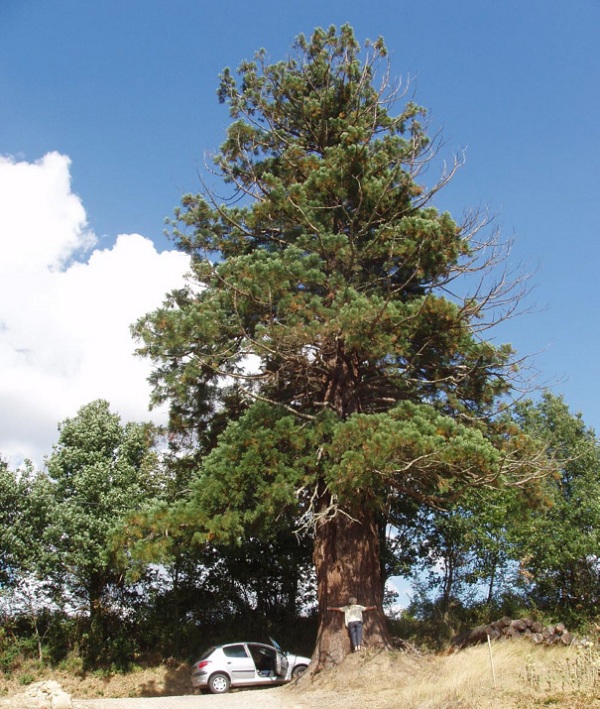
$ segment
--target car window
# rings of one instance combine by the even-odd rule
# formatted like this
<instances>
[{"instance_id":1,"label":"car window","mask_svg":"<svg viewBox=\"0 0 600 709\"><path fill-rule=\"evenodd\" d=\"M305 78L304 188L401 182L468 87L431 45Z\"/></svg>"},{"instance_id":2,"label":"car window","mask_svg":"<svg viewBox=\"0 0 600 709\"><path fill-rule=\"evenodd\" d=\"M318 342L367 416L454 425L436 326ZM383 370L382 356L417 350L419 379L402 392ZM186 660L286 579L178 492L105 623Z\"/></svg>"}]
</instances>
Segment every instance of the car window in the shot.
<instances>
[{"instance_id":1,"label":"car window","mask_svg":"<svg viewBox=\"0 0 600 709\"><path fill-rule=\"evenodd\" d=\"M223 647L224 654L228 657L241 658L248 657L246 650L244 646L240 644L238 645L231 645Z\"/></svg>"}]
</instances>

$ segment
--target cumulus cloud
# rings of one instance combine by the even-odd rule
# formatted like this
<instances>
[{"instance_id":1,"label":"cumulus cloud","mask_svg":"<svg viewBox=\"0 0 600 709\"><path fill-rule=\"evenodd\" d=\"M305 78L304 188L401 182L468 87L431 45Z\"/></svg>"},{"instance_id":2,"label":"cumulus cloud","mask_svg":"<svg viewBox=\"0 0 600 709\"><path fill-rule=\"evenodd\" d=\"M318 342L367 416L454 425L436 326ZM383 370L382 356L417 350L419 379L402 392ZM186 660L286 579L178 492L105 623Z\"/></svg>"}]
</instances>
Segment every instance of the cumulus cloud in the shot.
<instances>
[{"instance_id":1,"label":"cumulus cloud","mask_svg":"<svg viewBox=\"0 0 600 709\"><path fill-rule=\"evenodd\" d=\"M71 191L70 158L54 152L33 163L0 156L0 402L0 456L18 462L29 457L39 465L57 439L57 423L75 414L80 407L97 398L106 398L125 421L164 420L164 411L148 412L150 364L134 356L134 346L128 327L142 315L158 306L168 291L181 285L189 264L188 256L171 250L158 253L151 241L137 234L121 234L110 248L99 249L95 235L88 229L85 210L80 198Z\"/></svg>"}]
</instances>

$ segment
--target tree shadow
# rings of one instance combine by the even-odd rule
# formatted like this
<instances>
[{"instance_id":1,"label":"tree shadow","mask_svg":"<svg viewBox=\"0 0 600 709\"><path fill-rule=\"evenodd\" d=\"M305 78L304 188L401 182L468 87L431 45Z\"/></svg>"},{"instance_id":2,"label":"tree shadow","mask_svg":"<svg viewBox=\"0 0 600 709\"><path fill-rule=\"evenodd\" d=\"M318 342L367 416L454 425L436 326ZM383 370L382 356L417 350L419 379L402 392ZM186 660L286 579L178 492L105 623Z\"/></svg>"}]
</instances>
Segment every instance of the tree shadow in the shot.
<instances>
[{"instance_id":1,"label":"tree shadow","mask_svg":"<svg viewBox=\"0 0 600 709\"><path fill-rule=\"evenodd\" d=\"M173 662L166 664L164 674L161 679L151 679L141 684L138 689L138 696L143 697L152 697L171 696L190 695L195 693L191 683L191 669L190 665L186 663Z\"/></svg>"}]
</instances>

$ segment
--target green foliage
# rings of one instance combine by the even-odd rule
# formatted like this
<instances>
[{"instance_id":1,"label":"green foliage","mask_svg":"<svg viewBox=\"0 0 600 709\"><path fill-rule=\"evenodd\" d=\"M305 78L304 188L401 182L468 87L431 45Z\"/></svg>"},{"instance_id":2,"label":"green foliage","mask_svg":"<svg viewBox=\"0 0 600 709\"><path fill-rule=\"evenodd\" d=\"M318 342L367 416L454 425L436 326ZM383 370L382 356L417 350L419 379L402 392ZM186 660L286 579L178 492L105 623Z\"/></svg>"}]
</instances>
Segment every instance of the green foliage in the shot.
<instances>
[{"instance_id":1,"label":"green foliage","mask_svg":"<svg viewBox=\"0 0 600 709\"><path fill-rule=\"evenodd\" d=\"M337 426L329 449L331 459L337 461L328 474L330 486L349 506L356 489L370 489L383 501L390 490L420 500L441 501L447 492L453 488L456 494L462 484L466 489L471 484L499 477L502 468L501 453L481 431L440 413L433 406L403 402L385 413L368 415L356 414ZM416 461L421 461L418 465L418 475L411 474Z\"/></svg>"},{"instance_id":2,"label":"green foliage","mask_svg":"<svg viewBox=\"0 0 600 709\"><path fill-rule=\"evenodd\" d=\"M40 530L25 527L20 523L25 512L33 478L33 471L31 465L27 464L21 471L12 471L6 462L0 459L0 584L4 587L13 585L16 581L20 570L25 566L35 544L36 533Z\"/></svg>"},{"instance_id":3,"label":"green foliage","mask_svg":"<svg viewBox=\"0 0 600 709\"><path fill-rule=\"evenodd\" d=\"M186 480L180 468L165 476L151 447L151 432L145 425L121 425L119 417L110 412L107 402L94 402L61 425L59 442L48 462L48 473L38 473L28 468L16 473L2 466L6 518L0 532L9 541L11 532L23 555L5 556L14 586L10 591L5 585L2 601L5 644L0 648L0 662L7 673L38 657L55 667L67 663L83 669L125 670L144 653L189 660L208 643L236 639L238 633L267 640L270 634L286 642L293 627L307 652L314 639L314 620L298 618L298 603L306 609L315 604L309 545L288 532L275 532L268 543L252 537L236 550L193 542L193 530L177 527L173 535L165 534L156 510L174 508ZM274 422L296 450L298 445L286 421ZM150 559L163 561L162 567L149 566ZM249 415L246 432L252 434ZM29 572L38 572L37 581Z\"/></svg>"},{"instance_id":4,"label":"green foliage","mask_svg":"<svg viewBox=\"0 0 600 709\"><path fill-rule=\"evenodd\" d=\"M75 418L64 421L59 428L59 440L47 462L47 473L38 473L30 482L23 528L38 535L30 555L30 567L38 576L39 589L46 588L60 607L75 607L87 614L89 642L80 646L90 661L109 659L122 653L122 647L110 648L110 625L121 624L118 608L123 605L126 595L134 596L135 592L123 583L123 573L117 562L112 541L126 515L157 494L160 479L156 454L152 450L153 430L146 424L121 424L119 416L110 412L108 402L96 401L83 407Z\"/></svg>"},{"instance_id":5,"label":"green foliage","mask_svg":"<svg viewBox=\"0 0 600 709\"><path fill-rule=\"evenodd\" d=\"M523 429L531 432L543 439L561 462L557 473L544 481L531 505L512 533L520 553L521 574L527 583L527 591L537 605L565 622L576 626L596 616L600 595L600 566L598 562L598 549L600 545L600 482L598 475L600 464L600 448L594 431L586 427L581 415L571 413L562 398L546 393L538 403L526 402L517 411L518 420Z\"/></svg>"},{"instance_id":6,"label":"green foliage","mask_svg":"<svg viewBox=\"0 0 600 709\"><path fill-rule=\"evenodd\" d=\"M433 597L445 613L459 599L463 607L474 608L485 605L490 614L505 614L504 606L519 598L523 604L524 589L518 574L518 552L511 535L523 515L526 496L519 488L468 490L459 500L443 509L431 511L416 531L418 536L412 541L420 546L412 571L413 577L420 579L421 606L426 606Z\"/></svg>"},{"instance_id":7,"label":"green foliage","mask_svg":"<svg viewBox=\"0 0 600 709\"><path fill-rule=\"evenodd\" d=\"M69 593L82 594L89 603L93 585L101 594L103 577L108 584L113 560L110 539L123 516L151 497L153 492L153 468L156 464L156 457L151 451L151 431L147 426L138 424L121 425L119 415L110 413L107 401L97 401L82 408L76 418L66 420L60 427L59 442L47 461L48 522L44 537L48 553L49 571L57 582L70 584Z\"/></svg>"},{"instance_id":8,"label":"green foliage","mask_svg":"<svg viewBox=\"0 0 600 709\"><path fill-rule=\"evenodd\" d=\"M28 615L16 612L8 614L3 614L0 635L0 672L9 675L24 666L31 665L32 662L40 663L38 640L31 628L31 619ZM62 623L68 626L68 619L48 612L41 612L39 619L39 631L49 643L56 637L56 633Z\"/></svg>"},{"instance_id":9,"label":"green foliage","mask_svg":"<svg viewBox=\"0 0 600 709\"><path fill-rule=\"evenodd\" d=\"M210 541L236 541L245 535L252 536L258 531L268 536L279 529L288 529L298 506L297 491L305 485L310 474L312 452L314 447L313 432L292 416L260 402L250 407L239 420L231 424L219 439L219 444L203 461L202 472L193 483L188 514L200 521L206 530L206 538Z\"/></svg>"},{"instance_id":10,"label":"green foliage","mask_svg":"<svg viewBox=\"0 0 600 709\"><path fill-rule=\"evenodd\" d=\"M520 488L470 490L454 504L420 517L408 519L407 524L415 533L412 540L414 551L412 574L418 580L419 592L413 601L413 613L420 619L434 618L433 608L442 614L450 614L456 623L493 620L503 615L538 615L549 621L565 623L572 631L596 618L600 591L600 567L598 563L598 532L600 521L599 449L595 433L586 427L580 415L573 415L561 398L546 391L537 403L530 401L520 403L504 426L515 437L527 436L540 440L555 461L554 473L531 481ZM456 607L462 608L463 621L456 614Z\"/></svg>"},{"instance_id":11,"label":"green foliage","mask_svg":"<svg viewBox=\"0 0 600 709\"><path fill-rule=\"evenodd\" d=\"M379 72L388 70L384 41L367 44L364 54L349 25L298 37L288 60L268 65L265 51L222 74L218 98L229 107L232 122L215 161L217 172L232 191L231 199L221 203L209 192L184 196L172 227L175 242L193 258L193 278L187 287L170 294L162 307L140 320L134 328L142 354L153 359L154 402L170 402L172 433L188 443L189 458L197 470L189 502L162 516L162 526L196 525L196 541L236 542L259 534L262 538L311 518L316 500L328 498L341 508L370 507L385 520L410 497L427 504L449 500L471 486L511 481L526 472L535 446L525 435L513 440L492 418L499 398L510 391L511 348L482 340L477 331L498 290L469 297L451 290L451 283L478 269L485 273L491 264L481 260L467 225L460 225L430 202L447 178L430 187L417 182L433 148L423 123L426 110L409 101L398 109L401 96L389 82L375 80ZM221 416L234 391L238 403L230 420Z\"/></svg>"}]
</instances>

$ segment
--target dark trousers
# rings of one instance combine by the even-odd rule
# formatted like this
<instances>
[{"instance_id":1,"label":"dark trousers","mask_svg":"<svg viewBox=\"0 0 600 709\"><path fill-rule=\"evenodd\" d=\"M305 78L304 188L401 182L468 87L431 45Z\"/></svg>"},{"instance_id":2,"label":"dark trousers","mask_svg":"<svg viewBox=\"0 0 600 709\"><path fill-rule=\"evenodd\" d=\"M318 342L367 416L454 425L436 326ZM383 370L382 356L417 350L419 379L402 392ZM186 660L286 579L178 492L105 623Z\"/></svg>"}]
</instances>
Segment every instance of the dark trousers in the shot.
<instances>
[{"instance_id":1,"label":"dark trousers","mask_svg":"<svg viewBox=\"0 0 600 709\"><path fill-rule=\"evenodd\" d=\"M353 647L356 647L362 644L362 633L363 623L360 621L352 621L348 623L348 629Z\"/></svg>"}]
</instances>

